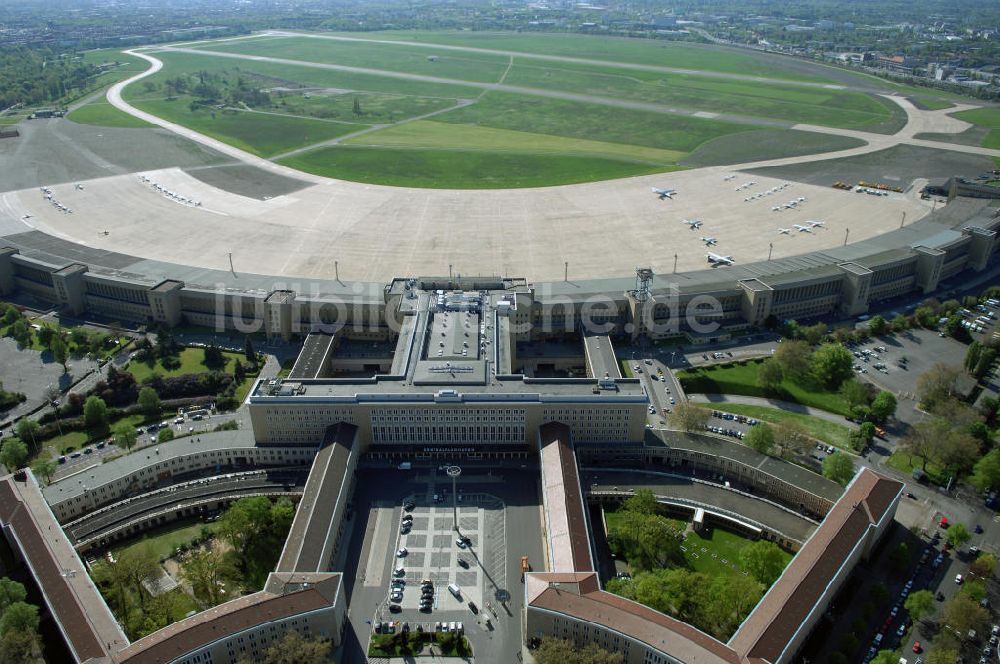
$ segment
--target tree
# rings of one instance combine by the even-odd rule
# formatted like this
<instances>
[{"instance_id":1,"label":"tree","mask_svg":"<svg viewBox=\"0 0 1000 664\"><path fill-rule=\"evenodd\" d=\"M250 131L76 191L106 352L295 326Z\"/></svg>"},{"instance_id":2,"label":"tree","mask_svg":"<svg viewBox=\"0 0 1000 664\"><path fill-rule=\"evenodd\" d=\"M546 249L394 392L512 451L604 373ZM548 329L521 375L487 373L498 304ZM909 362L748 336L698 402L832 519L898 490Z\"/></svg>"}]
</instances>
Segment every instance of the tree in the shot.
<instances>
[{"instance_id":1,"label":"tree","mask_svg":"<svg viewBox=\"0 0 1000 664\"><path fill-rule=\"evenodd\" d=\"M147 416L154 417L158 416L161 410L160 397L154 388L146 386L139 391L138 398L138 403L143 411Z\"/></svg>"},{"instance_id":2,"label":"tree","mask_svg":"<svg viewBox=\"0 0 1000 664\"><path fill-rule=\"evenodd\" d=\"M122 584L131 587L138 597L142 607L145 602L145 590L143 586L144 581L152 580L159 573L159 562L155 551L148 545L127 548L121 551L116 562L111 566Z\"/></svg>"},{"instance_id":3,"label":"tree","mask_svg":"<svg viewBox=\"0 0 1000 664\"><path fill-rule=\"evenodd\" d=\"M855 470L853 462L849 456L840 452L827 456L822 463L822 472L823 476L845 486L853 478Z\"/></svg>"},{"instance_id":4,"label":"tree","mask_svg":"<svg viewBox=\"0 0 1000 664\"><path fill-rule=\"evenodd\" d=\"M919 402L924 409L933 411L936 405L952 396L955 392L959 371L941 362L935 364L918 378L916 390Z\"/></svg>"},{"instance_id":5,"label":"tree","mask_svg":"<svg viewBox=\"0 0 1000 664\"><path fill-rule=\"evenodd\" d=\"M134 428L128 424L123 422L115 426L112 432L114 443L121 448L127 450L134 446L137 440L137 434Z\"/></svg>"},{"instance_id":6,"label":"tree","mask_svg":"<svg viewBox=\"0 0 1000 664\"><path fill-rule=\"evenodd\" d=\"M812 326L800 327L799 332L803 340L811 346L819 344L827 333L828 329L826 324L822 323L818 323Z\"/></svg>"},{"instance_id":7,"label":"tree","mask_svg":"<svg viewBox=\"0 0 1000 664\"><path fill-rule=\"evenodd\" d=\"M21 601L16 601L8 606L0 618L0 636L6 636L12 632L37 632L39 622L38 607Z\"/></svg>"},{"instance_id":8,"label":"tree","mask_svg":"<svg viewBox=\"0 0 1000 664\"><path fill-rule=\"evenodd\" d=\"M869 391L867 386L854 378L844 381L840 388L839 392L841 396L847 404L850 411L859 406L867 406L869 402Z\"/></svg>"},{"instance_id":9,"label":"tree","mask_svg":"<svg viewBox=\"0 0 1000 664\"><path fill-rule=\"evenodd\" d=\"M244 552L248 542L264 533L270 522L271 503L268 498L261 496L239 499L220 517L218 533L222 538L227 540L238 551Z\"/></svg>"},{"instance_id":10,"label":"tree","mask_svg":"<svg viewBox=\"0 0 1000 664\"><path fill-rule=\"evenodd\" d=\"M766 423L761 423L749 428L744 439L745 444L758 452L765 454L769 454L775 442L773 431L770 425Z\"/></svg>"},{"instance_id":11,"label":"tree","mask_svg":"<svg viewBox=\"0 0 1000 664\"><path fill-rule=\"evenodd\" d=\"M0 664L23 664L27 662L36 662L43 661L38 646L38 634L34 632L18 631L12 631L0 638Z\"/></svg>"},{"instance_id":12,"label":"tree","mask_svg":"<svg viewBox=\"0 0 1000 664\"><path fill-rule=\"evenodd\" d=\"M641 514L652 515L658 513L660 508L652 489L645 488L636 490L634 494L624 501L622 505L622 509L630 512Z\"/></svg>"},{"instance_id":13,"label":"tree","mask_svg":"<svg viewBox=\"0 0 1000 664\"><path fill-rule=\"evenodd\" d=\"M964 362L964 367L966 371L971 373L977 364L984 348L980 342L975 340L968 346Z\"/></svg>"},{"instance_id":14,"label":"tree","mask_svg":"<svg viewBox=\"0 0 1000 664\"><path fill-rule=\"evenodd\" d=\"M237 577L237 571L227 556L217 549L198 548L188 553L180 567L181 577L190 584L196 598L208 607L215 606L226 599L224 585Z\"/></svg>"},{"instance_id":15,"label":"tree","mask_svg":"<svg viewBox=\"0 0 1000 664\"><path fill-rule=\"evenodd\" d=\"M671 421L679 429L690 432L699 431L703 431L709 416L709 412L704 408L698 406L690 402L682 401L675 406L671 415Z\"/></svg>"},{"instance_id":16,"label":"tree","mask_svg":"<svg viewBox=\"0 0 1000 664\"><path fill-rule=\"evenodd\" d=\"M889 327L888 323L884 317L880 315L874 315L869 322L869 329L874 336L881 336L885 334L889 331Z\"/></svg>"},{"instance_id":17,"label":"tree","mask_svg":"<svg viewBox=\"0 0 1000 664\"><path fill-rule=\"evenodd\" d=\"M970 575L977 576L986 579L992 577L997 568L998 560L997 556L989 552L981 551L975 561L970 565L969 570Z\"/></svg>"},{"instance_id":18,"label":"tree","mask_svg":"<svg viewBox=\"0 0 1000 664\"><path fill-rule=\"evenodd\" d=\"M904 331L910 327L910 323L906 316L902 314L897 314L892 321L892 329L897 332Z\"/></svg>"},{"instance_id":19,"label":"tree","mask_svg":"<svg viewBox=\"0 0 1000 664\"><path fill-rule=\"evenodd\" d=\"M926 590L922 590L914 592L908 596L904 603L905 608L914 621L920 621L924 618L930 616L936 609L933 592Z\"/></svg>"},{"instance_id":20,"label":"tree","mask_svg":"<svg viewBox=\"0 0 1000 664\"><path fill-rule=\"evenodd\" d=\"M946 533L946 539L956 549L961 547L971 539L971 534L966 526L962 523L953 523L948 529Z\"/></svg>"},{"instance_id":21,"label":"tree","mask_svg":"<svg viewBox=\"0 0 1000 664\"><path fill-rule=\"evenodd\" d=\"M246 371L242 362L237 358L234 363L233 371L234 381L238 384L242 383L246 377Z\"/></svg>"},{"instance_id":22,"label":"tree","mask_svg":"<svg viewBox=\"0 0 1000 664\"><path fill-rule=\"evenodd\" d=\"M21 349L31 346L32 335L31 334L31 329L27 321L22 317L17 319L9 329L10 334Z\"/></svg>"},{"instance_id":23,"label":"tree","mask_svg":"<svg viewBox=\"0 0 1000 664\"><path fill-rule=\"evenodd\" d=\"M836 389L847 379L853 375L853 357L849 351L840 344L824 344L813 353L810 362L811 372L818 382L830 389Z\"/></svg>"},{"instance_id":24,"label":"tree","mask_svg":"<svg viewBox=\"0 0 1000 664\"><path fill-rule=\"evenodd\" d=\"M325 664L330 661L330 653L332 649L332 644L326 640L304 637L297 631L293 629L286 632L282 638L271 645L261 657L251 659L245 658L240 660L240 664ZM611 664L602 662L601 664Z\"/></svg>"},{"instance_id":25,"label":"tree","mask_svg":"<svg viewBox=\"0 0 1000 664\"><path fill-rule=\"evenodd\" d=\"M16 307L7 305L2 318L2 322L4 326L11 326L23 316L21 314Z\"/></svg>"},{"instance_id":26,"label":"tree","mask_svg":"<svg viewBox=\"0 0 1000 664\"><path fill-rule=\"evenodd\" d=\"M780 364L773 357L768 359L759 365L757 375L757 385L765 391L773 393L778 391L781 385L784 375Z\"/></svg>"},{"instance_id":27,"label":"tree","mask_svg":"<svg viewBox=\"0 0 1000 664\"><path fill-rule=\"evenodd\" d=\"M928 421L923 421L913 426L899 443L897 448L902 451L913 456L920 458L922 462L921 469L926 471L926 466L932 455L935 442L934 437L935 434L932 426L932 422Z\"/></svg>"},{"instance_id":28,"label":"tree","mask_svg":"<svg viewBox=\"0 0 1000 664\"><path fill-rule=\"evenodd\" d=\"M175 434L172 428L164 428L159 431L157 435L157 442L160 443L171 441L175 438Z\"/></svg>"},{"instance_id":29,"label":"tree","mask_svg":"<svg viewBox=\"0 0 1000 664\"><path fill-rule=\"evenodd\" d=\"M898 664L898 658L892 650L880 650L873 659L870 660L870 664Z\"/></svg>"},{"instance_id":30,"label":"tree","mask_svg":"<svg viewBox=\"0 0 1000 664\"><path fill-rule=\"evenodd\" d=\"M20 583L5 577L0 577L0 614L6 611L9 606L16 602L22 602L26 600L27 596L27 592L24 586Z\"/></svg>"},{"instance_id":31,"label":"tree","mask_svg":"<svg viewBox=\"0 0 1000 664\"><path fill-rule=\"evenodd\" d=\"M811 447L812 443L808 432L802 424L796 420L791 419L772 425L772 430L774 437L775 444L787 451L796 454L801 454L806 452Z\"/></svg>"},{"instance_id":32,"label":"tree","mask_svg":"<svg viewBox=\"0 0 1000 664\"><path fill-rule=\"evenodd\" d=\"M43 479L46 483L50 483L58 467L56 460L46 456L38 456L33 462L31 466L32 472L37 476Z\"/></svg>"},{"instance_id":33,"label":"tree","mask_svg":"<svg viewBox=\"0 0 1000 664\"><path fill-rule=\"evenodd\" d=\"M785 555L775 543L765 540L759 540L744 547L739 554L741 565L759 582L766 588L771 586L781 574L786 564Z\"/></svg>"},{"instance_id":34,"label":"tree","mask_svg":"<svg viewBox=\"0 0 1000 664\"><path fill-rule=\"evenodd\" d=\"M203 362L206 367L217 370L222 369L226 363L226 359L220 348L219 348L213 344L204 348L204 358Z\"/></svg>"},{"instance_id":35,"label":"tree","mask_svg":"<svg viewBox=\"0 0 1000 664\"><path fill-rule=\"evenodd\" d=\"M982 632L983 628L988 624L989 614L977 601L965 594L959 593L951 598L943 607L942 616L943 621L958 630L959 634L964 634L971 630Z\"/></svg>"},{"instance_id":36,"label":"tree","mask_svg":"<svg viewBox=\"0 0 1000 664\"><path fill-rule=\"evenodd\" d=\"M997 356L997 352L994 348L986 347L983 351L971 374L980 380L983 376L985 376L996 360Z\"/></svg>"},{"instance_id":37,"label":"tree","mask_svg":"<svg viewBox=\"0 0 1000 664\"><path fill-rule=\"evenodd\" d=\"M579 646L567 640L555 638L544 638L539 647L533 654L536 664L565 664L570 661L576 664L621 664L623 660L622 652L612 652L604 649L592 642L585 645Z\"/></svg>"},{"instance_id":38,"label":"tree","mask_svg":"<svg viewBox=\"0 0 1000 664\"><path fill-rule=\"evenodd\" d=\"M781 368L784 376L795 382L801 381L808 374L810 363L811 349L804 341L794 340L786 340L776 348L773 358Z\"/></svg>"},{"instance_id":39,"label":"tree","mask_svg":"<svg viewBox=\"0 0 1000 664\"><path fill-rule=\"evenodd\" d=\"M247 335L245 338L245 344L244 355L246 360L251 366L256 367L257 363L257 357L251 338Z\"/></svg>"},{"instance_id":40,"label":"tree","mask_svg":"<svg viewBox=\"0 0 1000 664\"><path fill-rule=\"evenodd\" d=\"M870 407L870 415L876 422L883 423L894 416L897 406L897 401L894 395L890 391L882 390L876 396L873 400Z\"/></svg>"},{"instance_id":41,"label":"tree","mask_svg":"<svg viewBox=\"0 0 1000 664\"><path fill-rule=\"evenodd\" d=\"M105 401L99 397L95 396L89 396L84 403L84 418L86 426L91 427L102 427L107 424L108 414L108 410Z\"/></svg>"},{"instance_id":42,"label":"tree","mask_svg":"<svg viewBox=\"0 0 1000 664\"><path fill-rule=\"evenodd\" d=\"M68 346L62 336L57 334L52 338L50 348L53 355L53 359L63 367L64 374L68 370L67 363L69 356Z\"/></svg>"},{"instance_id":43,"label":"tree","mask_svg":"<svg viewBox=\"0 0 1000 664\"><path fill-rule=\"evenodd\" d=\"M905 542L901 542L889 553L889 562L894 571L901 572L905 571L909 563L911 557L909 547Z\"/></svg>"},{"instance_id":44,"label":"tree","mask_svg":"<svg viewBox=\"0 0 1000 664\"><path fill-rule=\"evenodd\" d=\"M18 438L26 442L31 442L33 447L37 447L37 443L41 428L40 424L35 420L24 417L17 424L15 428Z\"/></svg>"},{"instance_id":45,"label":"tree","mask_svg":"<svg viewBox=\"0 0 1000 664\"><path fill-rule=\"evenodd\" d=\"M51 345L53 340L57 335L55 329L47 325L43 325L36 333L39 343L43 346L52 350Z\"/></svg>"},{"instance_id":46,"label":"tree","mask_svg":"<svg viewBox=\"0 0 1000 664\"><path fill-rule=\"evenodd\" d=\"M959 650L954 648L940 648L936 642L934 649L928 653L925 659L925 664L953 664L959 660L960 654Z\"/></svg>"},{"instance_id":47,"label":"tree","mask_svg":"<svg viewBox=\"0 0 1000 664\"><path fill-rule=\"evenodd\" d=\"M22 467L27 460L29 455L27 447L19 438L9 438L5 440L0 448L0 462L11 471Z\"/></svg>"}]
</instances>

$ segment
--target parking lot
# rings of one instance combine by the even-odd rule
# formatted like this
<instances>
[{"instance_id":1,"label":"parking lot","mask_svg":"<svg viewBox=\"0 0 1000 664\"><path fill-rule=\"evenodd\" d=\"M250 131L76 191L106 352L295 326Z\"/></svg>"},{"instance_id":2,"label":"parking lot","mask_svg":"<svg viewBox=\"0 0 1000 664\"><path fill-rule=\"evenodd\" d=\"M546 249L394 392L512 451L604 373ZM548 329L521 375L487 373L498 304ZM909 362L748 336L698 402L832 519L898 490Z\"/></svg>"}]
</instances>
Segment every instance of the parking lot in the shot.
<instances>
[{"instance_id":1,"label":"parking lot","mask_svg":"<svg viewBox=\"0 0 1000 664\"><path fill-rule=\"evenodd\" d=\"M364 663L368 642L375 626L433 630L460 623L476 657L488 661L514 661L522 640L519 618L524 596L520 578L520 556L527 555L537 570L544 567L536 469L521 468L519 464L462 463L463 471L456 484L462 501L458 503L459 534L453 530L452 480L435 464L423 467L414 462L412 471L386 467L359 470L354 503L355 514L350 544L344 554L344 571L350 594L350 624L345 635L344 663ZM432 581L429 606L420 610L423 580ZM458 586L458 598L447 589L450 583ZM462 535L470 543L461 548L456 541ZM411 527L401 528L406 514ZM394 583L402 592L393 597ZM396 555L405 547L405 555Z\"/></svg>"}]
</instances>

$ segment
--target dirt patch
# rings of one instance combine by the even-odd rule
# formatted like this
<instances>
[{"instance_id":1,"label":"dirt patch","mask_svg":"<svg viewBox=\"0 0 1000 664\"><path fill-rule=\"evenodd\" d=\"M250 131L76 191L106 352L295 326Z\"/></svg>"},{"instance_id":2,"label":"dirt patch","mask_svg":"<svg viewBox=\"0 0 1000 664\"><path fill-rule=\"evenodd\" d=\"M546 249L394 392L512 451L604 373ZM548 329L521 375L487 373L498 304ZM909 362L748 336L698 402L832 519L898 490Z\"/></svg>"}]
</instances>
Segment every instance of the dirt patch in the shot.
<instances>
[{"instance_id":1,"label":"dirt patch","mask_svg":"<svg viewBox=\"0 0 1000 664\"><path fill-rule=\"evenodd\" d=\"M185 169L185 172L199 180L227 192L260 200L265 200L294 192L310 185L310 183L271 172L245 164L232 164L219 166Z\"/></svg>"}]
</instances>

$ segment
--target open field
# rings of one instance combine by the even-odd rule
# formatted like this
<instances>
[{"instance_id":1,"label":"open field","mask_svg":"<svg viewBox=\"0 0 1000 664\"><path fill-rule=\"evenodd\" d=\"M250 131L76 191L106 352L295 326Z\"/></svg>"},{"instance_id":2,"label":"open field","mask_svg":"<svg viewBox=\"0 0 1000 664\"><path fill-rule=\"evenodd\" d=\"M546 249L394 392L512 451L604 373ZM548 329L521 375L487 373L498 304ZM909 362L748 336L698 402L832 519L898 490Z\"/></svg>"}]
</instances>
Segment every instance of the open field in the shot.
<instances>
[{"instance_id":1,"label":"open field","mask_svg":"<svg viewBox=\"0 0 1000 664\"><path fill-rule=\"evenodd\" d=\"M804 386L787 380L783 380L777 393L767 394L757 385L757 370L760 365L755 362L746 362L677 372L677 376L687 393L718 394L733 394L760 397L772 397L847 416L849 410L846 403L839 394L825 391L813 386Z\"/></svg>"},{"instance_id":2,"label":"open field","mask_svg":"<svg viewBox=\"0 0 1000 664\"><path fill-rule=\"evenodd\" d=\"M707 409L716 410L743 415L767 422L777 424L785 422L794 422L801 426L809 435L818 440L842 449L850 451L848 436L850 430L848 426L837 424L824 419L801 413L797 413L770 407L730 403L716 403L703 404Z\"/></svg>"},{"instance_id":3,"label":"open field","mask_svg":"<svg viewBox=\"0 0 1000 664\"><path fill-rule=\"evenodd\" d=\"M71 112L67 117L71 121L81 124L125 128L150 128L154 126L142 120L117 109L102 98L82 106Z\"/></svg>"},{"instance_id":4,"label":"open field","mask_svg":"<svg viewBox=\"0 0 1000 664\"><path fill-rule=\"evenodd\" d=\"M672 165L685 153L642 146L582 139L566 138L543 134L465 125L456 125L430 121L419 121L401 125L346 141L346 145L459 149L519 153L544 153L625 159L655 165Z\"/></svg>"},{"instance_id":5,"label":"open field","mask_svg":"<svg viewBox=\"0 0 1000 664\"><path fill-rule=\"evenodd\" d=\"M684 166L697 167L723 165L731 163L742 163L763 159L772 159L837 151L858 147L864 144L860 139L830 134L789 129L751 129L746 131L725 134L709 140L700 145L690 154L681 161Z\"/></svg>"},{"instance_id":6,"label":"open field","mask_svg":"<svg viewBox=\"0 0 1000 664\"><path fill-rule=\"evenodd\" d=\"M979 109L969 110L956 113L953 116L958 119L989 129L989 133L983 138L981 143L982 147L994 149L1000 149L1000 109L996 108L981 108Z\"/></svg>"},{"instance_id":7,"label":"open field","mask_svg":"<svg viewBox=\"0 0 1000 664\"><path fill-rule=\"evenodd\" d=\"M950 475L947 470L932 462L928 461L925 468L923 462L919 457L912 455L900 450L895 450L887 461L889 466L909 476L914 469L923 469L926 474L927 480L933 484L941 486L945 485L949 479Z\"/></svg>"},{"instance_id":8,"label":"open field","mask_svg":"<svg viewBox=\"0 0 1000 664\"><path fill-rule=\"evenodd\" d=\"M787 58L763 58L754 53L732 49L716 48L697 44L611 37L595 37L571 34L520 34L509 32L477 32L472 34L455 32L391 31L366 33L362 36L356 33L330 33L335 36L417 44L436 44L544 55L577 57L614 62L671 67L794 80L833 83L834 79L828 78L817 72L806 74L796 67L782 66ZM422 52L433 53L425 47Z\"/></svg>"},{"instance_id":9,"label":"open field","mask_svg":"<svg viewBox=\"0 0 1000 664\"><path fill-rule=\"evenodd\" d=\"M381 185L452 189L485 189L552 186L616 178L623 178L671 170L670 166L654 165L629 160L559 154L518 153L513 151L417 148L373 148L340 146L331 148L323 148L280 160L283 165L323 176Z\"/></svg>"},{"instance_id":10,"label":"open field","mask_svg":"<svg viewBox=\"0 0 1000 664\"><path fill-rule=\"evenodd\" d=\"M126 550L147 547L151 548L158 558L164 558L174 554L177 548L183 545L189 545L192 540L200 536L205 532L214 533L217 528L217 523L204 523L200 521L179 524L171 524L166 527L149 531L139 539L113 549L114 555Z\"/></svg>"},{"instance_id":11,"label":"open field","mask_svg":"<svg viewBox=\"0 0 1000 664\"><path fill-rule=\"evenodd\" d=\"M179 123L257 155L268 156L337 137L364 128L362 125L253 112L202 108L192 111L189 106L192 98L183 96L172 100L152 100L136 102L137 107L171 121Z\"/></svg>"}]
</instances>

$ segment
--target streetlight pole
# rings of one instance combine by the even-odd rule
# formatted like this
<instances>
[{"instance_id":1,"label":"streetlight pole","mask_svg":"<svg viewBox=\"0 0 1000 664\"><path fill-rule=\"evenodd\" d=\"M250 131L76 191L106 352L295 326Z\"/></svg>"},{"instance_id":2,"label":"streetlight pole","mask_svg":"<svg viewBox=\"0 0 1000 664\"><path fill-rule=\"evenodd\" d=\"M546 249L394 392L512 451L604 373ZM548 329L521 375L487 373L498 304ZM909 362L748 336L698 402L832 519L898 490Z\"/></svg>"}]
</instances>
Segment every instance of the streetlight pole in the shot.
<instances>
[{"instance_id":1,"label":"streetlight pole","mask_svg":"<svg viewBox=\"0 0 1000 664\"><path fill-rule=\"evenodd\" d=\"M450 465L446 467L445 471L448 476L452 478L453 488L453 520L454 518L453 528L456 533L460 533L457 517L457 491L456 487L457 483L457 478L461 473L461 468L456 465Z\"/></svg>"}]
</instances>

